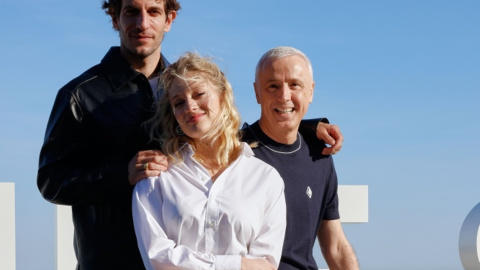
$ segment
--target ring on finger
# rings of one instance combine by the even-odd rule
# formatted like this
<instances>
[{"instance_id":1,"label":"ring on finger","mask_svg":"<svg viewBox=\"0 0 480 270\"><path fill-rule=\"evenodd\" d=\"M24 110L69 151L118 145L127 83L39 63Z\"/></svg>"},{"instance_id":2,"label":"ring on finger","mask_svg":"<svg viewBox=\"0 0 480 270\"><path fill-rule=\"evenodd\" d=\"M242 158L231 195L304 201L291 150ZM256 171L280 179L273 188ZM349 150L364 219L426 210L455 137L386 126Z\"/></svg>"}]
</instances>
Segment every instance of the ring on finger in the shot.
<instances>
[{"instance_id":1,"label":"ring on finger","mask_svg":"<svg viewBox=\"0 0 480 270\"><path fill-rule=\"evenodd\" d=\"M148 163L144 163L143 165L143 169L146 170L150 169L149 168Z\"/></svg>"}]
</instances>

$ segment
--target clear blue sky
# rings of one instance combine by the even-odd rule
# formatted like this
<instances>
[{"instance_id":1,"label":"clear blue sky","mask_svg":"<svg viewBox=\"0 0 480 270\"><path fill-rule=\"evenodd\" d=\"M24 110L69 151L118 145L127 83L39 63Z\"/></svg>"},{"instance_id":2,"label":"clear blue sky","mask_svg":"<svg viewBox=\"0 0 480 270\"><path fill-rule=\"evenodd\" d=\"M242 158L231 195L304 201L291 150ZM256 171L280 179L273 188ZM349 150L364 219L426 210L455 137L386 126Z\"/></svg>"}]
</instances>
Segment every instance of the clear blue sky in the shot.
<instances>
[{"instance_id":1,"label":"clear blue sky","mask_svg":"<svg viewBox=\"0 0 480 270\"><path fill-rule=\"evenodd\" d=\"M316 89L308 117L326 116L340 127L346 139L341 153L334 157L340 184L368 185L370 194L369 222L365 224L345 225L344 229L357 254L362 269L462 269L458 249L459 230L467 214L480 200L480 0L445 0L287 1L281 0L211 1L183 0L181 10L170 33L165 38L162 52L172 61L188 49L214 56L231 81L243 120L251 123L259 117L260 109L255 101L252 85L254 68L257 60L266 50L279 45L293 46L305 52L313 63ZM39 152L49 114L59 88L101 59L111 45L118 45L118 34L112 30L109 18L102 13L100 1L17 0L2 2L0 56L0 182L15 182L16 196L17 269L54 269L54 207L42 199L36 187L36 172Z\"/></svg>"}]
</instances>

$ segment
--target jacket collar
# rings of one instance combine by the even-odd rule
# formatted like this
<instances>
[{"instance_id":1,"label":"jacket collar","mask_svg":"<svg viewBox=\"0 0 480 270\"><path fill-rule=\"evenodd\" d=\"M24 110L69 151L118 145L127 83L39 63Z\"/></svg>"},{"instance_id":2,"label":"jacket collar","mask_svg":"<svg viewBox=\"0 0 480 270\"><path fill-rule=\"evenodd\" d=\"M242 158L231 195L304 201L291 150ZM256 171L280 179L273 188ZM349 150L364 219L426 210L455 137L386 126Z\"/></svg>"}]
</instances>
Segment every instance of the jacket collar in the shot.
<instances>
[{"instance_id":1,"label":"jacket collar","mask_svg":"<svg viewBox=\"0 0 480 270\"><path fill-rule=\"evenodd\" d=\"M120 51L120 47L116 46L111 47L107 53L101 61L101 64L105 67L104 71L109 79L115 91L116 90L122 88L126 84L130 82L139 76L143 76L146 80L146 78L143 74L136 71L132 68L125 58L121 55ZM160 61L163 63L162 67L168 67L170 64L166 59L162 53ZM159 71L163 73L163 70Z\"/></svg>"}]
</instances>

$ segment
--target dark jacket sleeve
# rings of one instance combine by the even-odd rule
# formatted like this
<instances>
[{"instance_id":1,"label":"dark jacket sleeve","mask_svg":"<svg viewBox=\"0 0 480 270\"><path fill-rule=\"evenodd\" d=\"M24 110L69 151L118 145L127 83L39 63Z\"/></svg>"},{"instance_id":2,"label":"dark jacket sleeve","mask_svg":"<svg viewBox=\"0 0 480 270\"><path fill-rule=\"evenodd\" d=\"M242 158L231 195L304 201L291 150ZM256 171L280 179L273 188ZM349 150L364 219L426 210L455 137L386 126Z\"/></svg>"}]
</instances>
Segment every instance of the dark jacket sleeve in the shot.
<instances>
[{"instance_id":1,"label":"dark jacket sleeve","mask_svg":"<svg viewBox=\"0 0 480 270\"><path fill-rule=\"evenodd\" d=\"M41 149L39 161L39 168L37 178L37 185L43 197L53 203L71 205L101 202L107 200L114 200L118 196L124 197L126 192L130 190L127 177L128 173L128 163L129 159L121 156L111 158L107 160L97 159L98 154L88 142L88 131L83 124L85 116L75 97L66 89L61 89L57 95L48 123L45 135L44 143Z\"/></svg>"},{"instance_id":2,"label":"dark jacket sleeve","mask_svg":"<svg viewBox=\"0 0 480 270\"><path fill-rule=\"evenodd\" d=\"M318 123L320 122L329 124L329 122L327 118L315 118L313 119L303 119L300 123L300 125L299 130L301 134L313 132L316 133Z\"/></svg>"}]
</instances>

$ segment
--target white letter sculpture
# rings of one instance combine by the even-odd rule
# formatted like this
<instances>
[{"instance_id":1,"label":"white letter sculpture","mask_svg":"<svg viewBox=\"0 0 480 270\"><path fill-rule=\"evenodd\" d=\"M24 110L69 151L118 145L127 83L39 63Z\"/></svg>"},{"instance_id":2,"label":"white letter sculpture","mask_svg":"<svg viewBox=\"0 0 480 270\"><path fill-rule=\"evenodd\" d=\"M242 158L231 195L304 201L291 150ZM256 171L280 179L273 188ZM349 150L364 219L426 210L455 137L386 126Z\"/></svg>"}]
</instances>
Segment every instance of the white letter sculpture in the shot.
<instances>
[{"instance_id":1,"label":"white letter sculpture","mask_svg":"<svg viewBox=\"0 0 480 270\"><path fill-rule=\"evenodd\" d=\"M465 270L476 270L480 269L480 203L473 208L467 216L463 224L460 232L459 243L459 249L461 261Z\"/></svg>"}]
</instances>

